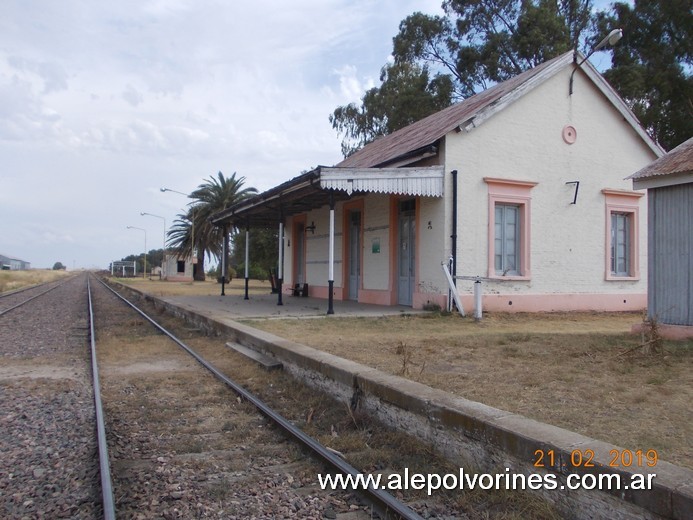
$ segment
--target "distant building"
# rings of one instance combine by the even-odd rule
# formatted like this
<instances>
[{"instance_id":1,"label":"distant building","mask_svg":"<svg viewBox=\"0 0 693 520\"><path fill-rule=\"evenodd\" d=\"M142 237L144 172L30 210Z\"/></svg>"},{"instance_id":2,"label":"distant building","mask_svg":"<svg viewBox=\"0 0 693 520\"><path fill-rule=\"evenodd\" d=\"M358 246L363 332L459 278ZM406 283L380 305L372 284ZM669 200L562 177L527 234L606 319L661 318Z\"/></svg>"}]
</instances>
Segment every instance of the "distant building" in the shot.
<instances>
[{"instance_id":1,"label":"distant building","mask_svg":"<svg viewBox=\"0 0 693 520\"><path fill-rule=\"evenodd\" d=\"M173 254L166 254L163 267L162 279L169 281L192 282L193 280L194 265L190 257L184 257Z\"/></svg>"},{"instance_id":2,"label":"distant building","mask_svg":"<svg viewBox=\"0 0 693 520\"><path fill-rule=\"evenodd\" d=\"M693 337L693 150L693 137L631 176L634 189L647 189L649 202L648 211L648 316L673 329L679 326L678 334Z\"/></svg>"},{"instance_id":3,"label":"distant building","mask_svg":"<svg viewBox=\"0 0 693 520\"><path fill-rule=\"evenodd\" d=\"M31 268L31 263L20 259L0 254L0 268L3 270L27 270Z\"/></svg>"}]
</instances>

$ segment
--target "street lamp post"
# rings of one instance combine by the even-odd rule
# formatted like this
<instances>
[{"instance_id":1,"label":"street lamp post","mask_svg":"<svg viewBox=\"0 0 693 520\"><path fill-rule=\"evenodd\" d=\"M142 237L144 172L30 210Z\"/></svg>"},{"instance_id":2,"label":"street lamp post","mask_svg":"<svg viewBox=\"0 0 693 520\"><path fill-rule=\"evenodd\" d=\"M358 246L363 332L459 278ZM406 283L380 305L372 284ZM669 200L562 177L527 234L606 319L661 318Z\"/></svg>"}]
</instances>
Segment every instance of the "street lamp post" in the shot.
<instances>
[{"instance_id":1,"label":"street lamp post","mask_svg":"<svg viewBox=\"0 0 693 520\"><path fill-rule=\"evenodd\" d=\"M614 29L593 48L588 53L578 64L577 61L577 49L575 52L575 57L574 59L576 66L571 73L569 83L569 95L573 95L573 82L574 74L583 63L597 51L607 46L613 46L622 38L623 34L622 29Z\"/></svg>"},{"instance_id":2,"label":"street lamp post","mask_svg":"<svg viewBox=\"0 0 693 520\"><path fill-rule=\"evenodd\" d=\"M141 212L141 216L150 216L162 219L163 221L163 240L162 259L161 266L162 272L162 276L164 269L165 253L166 247L166 220L164 217L157 215L145 212Z\"/></svg>"},{"instance_id":3,"label":"street lamp post","mask_svg":"<svg viewBox=\"0 0 693 520\"><path fill-rule=\"evenodd\" d=\"M145 229L133 226L127 226L127 229L135 229L140 230L144 232L144 267L143 278L146 277L147 269L147 234Z\"/></svg>"}]
</instances>

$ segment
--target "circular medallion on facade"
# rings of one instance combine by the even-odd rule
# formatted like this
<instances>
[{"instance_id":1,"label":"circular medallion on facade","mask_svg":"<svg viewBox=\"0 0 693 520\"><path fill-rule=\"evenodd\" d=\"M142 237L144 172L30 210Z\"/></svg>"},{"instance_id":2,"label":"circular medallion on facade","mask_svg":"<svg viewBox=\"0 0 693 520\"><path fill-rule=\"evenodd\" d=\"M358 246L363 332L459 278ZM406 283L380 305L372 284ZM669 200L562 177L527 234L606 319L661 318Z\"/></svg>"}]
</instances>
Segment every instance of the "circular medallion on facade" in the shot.
<instances>
[{"instance_id":1,"label":"circular medallion on facade","mask_svg":"<svg viewBox=\"0 0 693 520\"><path fill-rule=\"evenodd\" d=\"M568 144L572 144L576 141L577 135L576 130L572 125L567 125L563 127L562 133L562 137L564 141Z\"/></svg>"}]
</instances>

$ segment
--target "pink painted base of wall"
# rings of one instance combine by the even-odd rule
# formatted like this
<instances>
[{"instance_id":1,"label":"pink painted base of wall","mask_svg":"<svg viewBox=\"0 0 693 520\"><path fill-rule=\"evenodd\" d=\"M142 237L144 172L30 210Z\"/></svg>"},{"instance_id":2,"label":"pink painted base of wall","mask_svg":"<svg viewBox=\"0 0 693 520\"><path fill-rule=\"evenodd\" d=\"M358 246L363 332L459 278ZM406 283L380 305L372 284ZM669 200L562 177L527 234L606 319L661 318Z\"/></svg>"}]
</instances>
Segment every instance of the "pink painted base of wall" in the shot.
<instances>
[{"instance_id":1,"label":"pink painted base of wall","mask_svg":"<svg viewBox=\"0 0 693 520\"><path fill-rule=\"evenodd\" d=\"M309 285L309 297L322 298L327 300L329 295L329 288L326 286L319 286ZM343 299L343 291L341 287L333 287L333 298L338 301Z\"/></svg>"},{"instance_id":2,"label":"pink painted base of wall","mask_svg":"<svg viewBox=\"0 0 693 520\"><path fill-rule=\"evenodd\" d=\"M493 312L545 312L568 311L637 311L645 309L647 304L646 294L531 294L493 295L487 294L483 296L483 310ZM461 300L465 311L472 312L474 307L473 295L462 295Z\"/></svg>"},{"instance_id":3,"label":"pink painted base of wall","mask_svg":"<svg viewBox=\"0 0 693 520\"><path fill-rule=\"evenodd\" d=\"M639 311L645 309L647 304L646 294L641 294L504 294L506 295L488 294L483 295L483 312L546 312L569 311ZM396 300L391 291L359 290L359 303L383 305L396 305ZM422 309L429 305L438 305L443 309L447 308L447 294L421 293L414 293L412 309ZM327 299L328 295L328 287L310 285L308 296ZM461 295L460 298L466 313L472 314L474 308L473 295ZM334 287L334 299L338 301L343 299L345 293L341 287Z\"/></svg>"},{"instance_id":4,"label":"pink painted base of wall","mask_svg":"<svg viewBox=\"0 0 693 520\"><path fill-rule=\"evenodd\" d=\"M661 337L668 340L681 341L693 339L693 326L668 325L659 323L658 327ZM643 323L636 323L631 328L631 333L636 334L641 334L645 326Z\"/></svg>"}]
</instances>

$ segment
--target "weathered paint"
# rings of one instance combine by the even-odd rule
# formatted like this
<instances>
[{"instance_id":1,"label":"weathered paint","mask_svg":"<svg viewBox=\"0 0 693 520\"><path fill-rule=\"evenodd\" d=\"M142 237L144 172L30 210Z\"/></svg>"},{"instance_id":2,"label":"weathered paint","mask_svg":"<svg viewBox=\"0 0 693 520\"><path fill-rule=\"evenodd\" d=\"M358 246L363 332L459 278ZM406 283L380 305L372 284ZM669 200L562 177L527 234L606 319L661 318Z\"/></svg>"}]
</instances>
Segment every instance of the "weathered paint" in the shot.
<instances>
[{"instance_id":1,"label":"weathered paint","mask_svg":"<svg viewBox=\"0 0 693 520\"><path fill-rule=\"evenodd\" d=\"M693 326L693 183L649 189L648 194L650 201L649 223L650 233L648 246L650 251L648 274L651 279L649 288L648 305L648 314L663 324Z\"/></svg>"}]
</instances>

